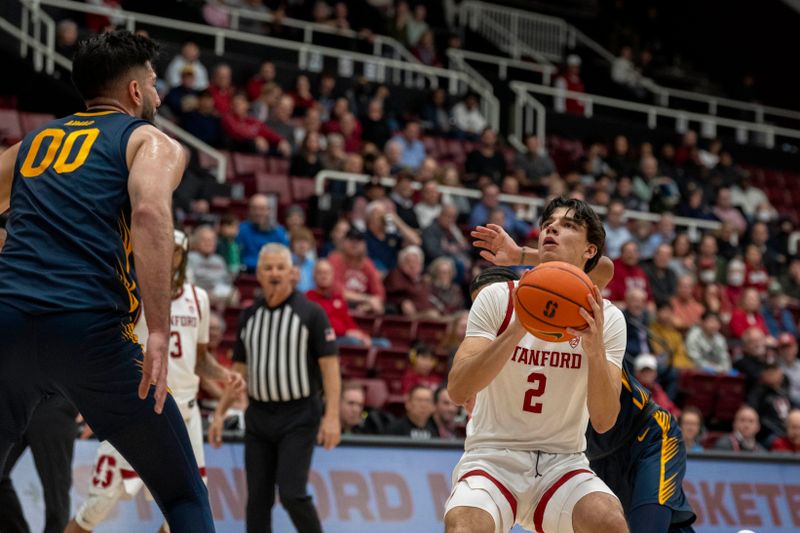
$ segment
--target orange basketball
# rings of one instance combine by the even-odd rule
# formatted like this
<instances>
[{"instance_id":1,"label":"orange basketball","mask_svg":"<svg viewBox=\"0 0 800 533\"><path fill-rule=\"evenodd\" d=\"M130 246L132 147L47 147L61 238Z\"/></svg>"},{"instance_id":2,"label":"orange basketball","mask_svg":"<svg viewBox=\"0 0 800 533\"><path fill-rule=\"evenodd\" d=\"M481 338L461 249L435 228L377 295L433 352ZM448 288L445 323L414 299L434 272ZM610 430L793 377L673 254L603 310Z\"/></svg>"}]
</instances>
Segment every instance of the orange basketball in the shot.
<instances>
[{"instance_id":1,"label":"orange basketball","mask_svg":"<svg viewBox=\"0 0 800 533\"><path fill-rule=\"evenodd\" d=\"M592 311L586 297L592 293L594 285L590 279L579 267L563 262L546 262L527 272L520 280L516 294L514 304L517 319L529 332L538 338L551 342L567 342L575 337L567 333L566 328L570 327L577 330L587 327L587 323L578 311L584 307L591 315Z\"/></svg>"}]
</instances>

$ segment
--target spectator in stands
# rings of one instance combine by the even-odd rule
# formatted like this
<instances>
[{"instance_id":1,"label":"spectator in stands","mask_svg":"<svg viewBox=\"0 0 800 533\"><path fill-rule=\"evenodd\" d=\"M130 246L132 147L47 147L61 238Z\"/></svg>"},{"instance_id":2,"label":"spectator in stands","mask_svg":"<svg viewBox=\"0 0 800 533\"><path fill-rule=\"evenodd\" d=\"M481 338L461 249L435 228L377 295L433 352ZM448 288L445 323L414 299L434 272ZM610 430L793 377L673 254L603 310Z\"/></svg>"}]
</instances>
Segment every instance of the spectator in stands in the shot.
<instances>
[{"instance_id":1,"label":"spectator in stands","mask_svg":"<svg viewBox=\"0 0 800 533\"><path fill-rule=\"evenodd\" d=\"M613 261L615 274L613 278L609 283L607 287L608 297L611 301L618 302L623 300L630 289L639 289L644 290L648 301L652 301L652 292L650 286L649 280L645 272L639 264L639 253L638 246L635 242L629 241L622 245L620 257Z\"/></svg>"},{"instance_id":2,"label":"spectator in stands","mask_svg":"<svg viewBox=\"0 0 800 533\"><path fill-rule=\"evenodd\" d=\"M554 80L554 86L561 91L568 91L576 93L585 93L585 88L580 76L581 58L575 54L571 54L567 57L566 64L566 69ZM580 100L573 97L567 97L563 92L554 97L554 109L560 113L566 112L583 116L585 111L585 104Z\"/></svg>"},{"instance_id":3,"label":"spectator in stands","mask_svg":"<svg viewBox=\"0 0 800 533\"><path fill-rule=\"evenodd\" d=\"M717 193L715 205L712 212L717 219L724 223L728 223L737 234L741 237L744 233L747 227L747 222L741 211L732 205L731 189L723 187L719 189Z\"/></svg>"},{"instance_id":4,"label":"spectator in stands","mask_svg":"<svg viewBox=\"0 0 800 533\"><path fill-rule=\"evenodd\" d=\"M452 401L447 390L446 384L441 384L434 390L434 412L432 416L434 422L439 432L439 438L447 440L451 440L464 438L465 434L463 430L457 426L456 421L459 411L459 406Z\"/></svg>"},{"instance_id":5,"label":"spectator in stands","mask_svg":"<svg viewBox=\"0 0 800 533\"><path fill-rule=\"evenodd\" d=\"M428 156L423 161L415 176L416 181L422 184L432 181L435 181L439 172L439 165L435 158Z\"/></svg>"},{"instance_id":6,"label":"spectator in stands","mask_svg":"<svg viewBox=\"0 0 800 533\"><path fill-rule=\"evenodd\" d=\"M270 112L269 118L266 123L266 127L282 137L288 144L288 153L284 151L284 156L289 157L295 150L294 141L295 143L295 126L292 120L292 116L294 111L294 100L289 95L284 95L279 99L277 104L274 109Z\"/></svg>"},{"instance_id":7,"label":"spectator in stands","mask_svg":"<svg viewBox=\"0 0 800 533\"><path fill-rule=\"evenodd\" d=\"M389 272L384 281L386 292L387 302L395 313L414 318L433 319L441 317L434 304L430 290L423 277L424 254L419 246L411 245L400 250L397 261L397 267Z\"/></svg>"},{"instance_id":8,"label":"spectator in stands","mask_svg":"<svg viewBox=\"0 0 800 533\"><path fill-rule=\"evenodd\" d=\"M522 220L518 219L513 209L507 204L501 204L499 199L500 191L499 187L493 183L489 183L483 187L481 201L474 205L470 214L468 224L472 227L485 224L490 221L490 215L493 210L499 210L503 215L504 221L503 226L506 231L516 239L520 240L528 234L530 230L530 226Z\"/></svg>"},{"instance_id":9,"label":"spectator in stands","mask_svg":"<svg viewBox=\"0 0 800 533\"><path fill-rule=\"evenodd\" d=\"M434 35L431 30L427 30L422 35L416 45L411 50L413 55L424 65L437 67L441 67L441 61L439 57L435 46Z\"/></svg>"},{"instance_id":10,"label":"spectator in stands","mask_svg":"<svg viewBox=\"0 0 800 533\"><path fill-rule=\"evenodd\" d=\"M634 193L644 202L649 204L651 211L660 213L673 210L678 204L680 200L680 191L676 182L672 179L659 173L657 158L651 156L641 157L639 171L633 182Z\"/></svg>"},{"instance_id":11,"label":"spectator in stands","mask_svg":"<svg viewBox=\"0 0 800 533\"><path fill-rule=\"evenodd\" d=\"M426 281L432 301L438 311L442 317L447 317L465 309L464 294L461 286L456 283L456 270L454 261L450 257L442 256L433 260L428 268L428 273Z\"/></svg>"},{"instance_id":12,"label":"spectator in stands","mask_svg":"<svg viewBox=\"0 0 800 533\"><path fill-rule=\"evenodd\" d=\"M497 145L497 134L492 128L485 128L481 133L479 146L468 154L465 163L465 173L474 181L484 176L488 177L492 182L499 185L506 172L506 161L501 151Z\"/></svg>"},{"instance_id":13,"label":"spectator in stands","mask_svg":"<svg viewBox=\"0 0 800 533\"><path fill-rule=\"evenodd\" d=\"M390 424L387 430L387 435L404 436L417 440L429 440L433 438L438 438L438 429L433 421L432 416L434 410L433 389L423 385L417 385L408 392L405 407L406 412L403 417Z\"/></svg>"},{"instance_id":14,"label":"spectator in stands","mask_svg":"<svg viewBox=\"0 0 800 533\"><path fill-rule=\"evenodd\" d=\"M274 64L270 61L264 61L261 64L257 73L252 76L248 81L246 85L246 93L249 100L254 101L262 94L262 88L270 84L275 83L276 79L276 73Z\"/></svg>"},{"instance_id":15,"label":"spectator in stands","mask_svg":"<svg viewBox=\"0 0 800 533\"><path fill-rule=\"evenodd\" d=\"M678 278L675 295L670 299L674 315L673 323L676 328L682 332L684 332L693 325L699 323L705 310L703 306L694 296L696 281L694 274L684 274Z\"/></svg>"},{"instance_id":16,"label":"spectator in stands","mask_svg":"<svg viewBox=\"0 0 800 533\"><path fill-rule=\"evenodd\" d=\"M323 169L320 151L320 136L318 132L309 131L306 135L301 144L298 151L292 158L289 172L290 176L307 177L313 177Z\"/></svg>"},{"instance_id":17,"label":"spectator in stands","mask_svg":"<svg viewBox=\"0 0 800 533\"><path fill-rule=\"evenodd\" d=\"M678 233L672 243L673 253L673 258L670 265L671 267L679 277L683 275L694 274L695 270L695 258L691 243L687 233Z\"/></svg>"},{"instance_id":18,"label":"spectator in stands","mask_svg":"<svg viewBox=\"0 0 800 533\"><path fill-rule=\"evenodd\" d=\"M744 288L755 288L760 295L766 295L769 284L769 275L763 264L761 251L756 245L750 244L745 249L745 254L744 258L745 264L745 275Z\"/></svg>"},{"instance_id":19,"label":"spectator in stands","mask_svg":"<svg viewBox=\"0 0 800 533\"><path fill-rule=\"evenodd\" d=\"M363 387L359 384L346 382L342 384L342 389L340 403L340 422L342 434L363 434L367 433L364 427L365 417L364 406L365 408L366 396Z\"/></svg>"},{"instance_id":20,"label":"spectator in stands","mask_svg":"<svg viewBox=\"0 0 800 533\"><path fill-rule=\"evenodd\" d=\"M745 215L750 221L754 221L756 213L759 207L764 206L768 207L766 213L771 213L774 211L764 191L761 189L752 185L749 175L745 173L740 176L738 184L730 187L730 204L734 207L740 208Z\"/></svg>"},{"instance_id":21,"label":"spectator in stands","mask_svg":"<svg viewBox=\"0 0 800 533\"><path fill-rule=\"evenodd\" d=\"M720 161L720 156L722 149L722 142L718 139L712 139L708 144L707 148L698 150L698 158L700 163L705 169L710 170L714 169Z\"/></svg>"},{"instance_id":22,"label":"spectator in stands","mask_svg":"<svg viewBox=\"0 0 800 533\"><path fill-rule=\"evenodd\" d=\"M663 244L670 245L676 237L674 216L670 213L663 213L660 218L657 224L656 229L650 236L642 247L640 252L643 259L651 259L657 248Z\"/></svg>"},{"instance_id":23,"label":"spectator in stands","mask_svg":"<svg viewBox=\"0 0 800 533\"><path fill-rule=\"evenodd\" d=\"M701 288L702 293L700 301L703 304L707 311L711 311L719 315L722 324L728 324L732 313L733 307L732 303L728 299L723 286L719 284L709 284Z\"/></svg>"},{"instance_id":24,"label":"spectator in stands","mask_svg":"<svg viewBox=\"0 0 800 533\"><path fill-rule=\"evenodd\" d=\"M77 24L71 19L61 19L56 26L56 42L55 44L56 52L68 59L72 59L76 50L79 37L79 29Z\"/></svg>"},{"instance_id":25,"label":"spectator in stands","mask_svg":"<svg viewBox=\"0 0 800 533\"><path fill-rule=\"evenodd\" d=\"M737 258L735 258L728 262L727 268L725 289L724 293L728 301L737 304L741 299L744 290L745 274L746 267L743 261Z\"/></svg>"},{"instance_id":26,"label":"spectator in stands","mask_svg":"<svg viewBox=\"0 0 800 533\"><path fill-rule=\"evenodd\" d=\"M400 0L395 5L393 18L388 22L387 27L386 34L401 43L407 43L407 37L408 25L411 19L411 15L408 2L404 0Z\"/></svg>"},{"instance_id":27,"label":"spectator in stands","mask_svg":"<svg viewBox=\"0 0 800 533\"><path fill-rule=\"evenodd\" d=\"M354 228L350 228L345 235L337 249L329 254L329 260L334 269L334 274L337 287L341 289L350 307L359 313L370 314L384 314L385 289L380 274L371 259L367 256L367 252L364 234Z\"/></svg>"},{"instance_id":28,"label":"spectator in stands","mask_svg":"<svg viewBox=\"0 0 800 533\"><path fill-rule=\"evenodd\" d=\"M419 228L423 230L432 224L440 214L442 209L441 196L438 184L432 180L424 183L420 192L420 198L414 207L414 211Z\"/></svg>"},{"instance_id":29,"label":"spectator in stands","mask_svg":"<svg viewBox=\"0 0 800 533\"><path fill-rule=\"evenodd\" d=\"M420 138L420 128L419 123L413 120L409 120L406 124L401 135L395 137L387 143L387 147L392 145L399 146L400 150L399 166L415 171L419 168L426 156L425 148ZM391 163L393 157L389 157Z\"/></svg>"},{"instance_id":30,"label":"spectator in stands","mask_svg":"<svg viewBox=\"0 0 800 533\"><path fill-rule=\"evenodd\" d=\"M627 290L625 294L625 308L622 314L625 316L627 328L627 342L625 356L631 362L638 356L643 353L649 353L650 350L648 342L648 330L650 322L650 317L647 310L647 295L645 291L639 288L634 287Z\"/></svg>"},{"instance_id":31,"label":"spectator in stands","mask_svg":"<svg viewBox=\"0 0 800 533\"><path fill-rule=\"evenodd\" d=\"M192 41L186 41L182 44L180 53L173 58L167 67L165 74L166 80L170 87L175 87L181 84L182 73L185 67L191 67L194 75L193 84L193 88L197 91L203 91L207 89L209 85L208 71L199 59L200 55L200 48Z\"/></svg>"},{"instance_id":32,"label":"spectator in stands","mask_svg":"<svg viewBox=\"0 0 800 533\"><path fill-rule=\"evenodd\" d=\"M427 16L427 9L424 3L419 3L414 7L413 16L406 24L406 42L410 48L415 47L425 32L429 31L429 26L426 20Z\"/></svg>"},{"instance_id":33,"label":"spectator in stands","mask_svg":"<svg viewBox=\"0 0 800 533\"><path fill-rule=\"evenodd\" d=\"M643 211L647 209L647 207L643 201L634 193L633 186L633 177L623 176L617 179L616 188L612 197L612 201L619 201L623 203L625 209L636 211Z\"/></svg>"},{"instance_id":34,"label":"spectator in stands","mask_svg":"<svg viewBox=\"0 0 800 533\"><path fill-rule=\"evenodd\" d=\"M648 278L655 302L668 302L675 293L677 286L677 276L674 271L670 268L670 263L672 259L672 246L668 243L661 243L655 250L652 260L645 263L642 267Z\"/></svg>"},{"instance_id":35,"label":"spectator in stands","mask_svg":"<svg viewBox=\"0 0 800 533\"><path fill-rule=\"evenodd\" d=\"M706 233L701 237L696 258L696 261L699 281L705 285L714 284L724 280L727 266L724 259L718 253L718 247L716 239L712 234Z\"/></svg>"},{"instance_id":36,"label":"spectator in stands","mask_svg":"<svg viewBox=\"0 0 800 533\"><path fill-rule=\"evenodd\" d=\"M778 339L778 345L777 360L783 371L786 380L787 390L791 401L794 406L800 406L800 360L798 360L798 349L797 338L791 334L783 333Z\"/></svg>"},{"instance_id":37,"label":"spectator in stands","mask_svg":"<svg viewBox=\"0 0 800 533\"><path fill-rule=\"evenodd\" d=\"M327 135L327 148L320 158L323 168L327 170L343 170L344 165L347 158L347 154L344 149L344 139L342 135L338 133L332 133Z\"/></svg>"},{"instance_id":38,"label":"spectator in stands","mask_svg":"<svg viewBox=\"0 0 800 533\"><path fill-rule=\"evenodd\" d=\"M324 72L320 75L316 97L317 103L322 110L322 118L327 121L331 116L335 102L339 99L340 94L336 87L336 79L335 75L329 72Z\"/></svg>"},{"instance_id":39,"label":"spectator in stands","mask_svg":"<svg viewBox=\"0 0 800 533\"><path fill-rule=\"evenodd\" d=\"M678 369L693 368L694 364L687 354L687 349L683 335L674 325L674 315L671 304L668 300L657 300L655 319L651 323L649 329L650 346L660 362L660 370L665 366Z\"/></svg>"},{"instance_id":40,"label":"spectator in stands","mask_svg":"<svg viewBox=\"0 0 800 533\"><path fill-rule=\"evenodd\" d=\"M414 207L415 203L413 199L414 192L413 185L414 180L410 174L406 172L401 172L396 176L396 181L389 198L394 205L394 210L397 215L405 224L414 229L419 229L419 224Z\"/></svg>"},{"instance_id":41,"label":"spectator in stands","mask_svg":"<svg viewBox=\"0 0 800 533\"><path fill-rule=\"evenodd\" d=\"M310 290L314 287L314 269L316 261L316 242L312 233L309 229L303 227L294 229L289 232L293 266L297 269L298 277L295 289L304 293Z\"/></svg>"},{"instance_id":42,"label":"spectator in stands","mask_svg":"<svg viewBox=\"0 0 800 533\"><path fill-rule=\"evenodd\" d=\"M742 405L738 410L735 416L733 424L733 432L727 435L720 437L715 443L714 448L720 450L726 450L740 452L757 453L766 452L765 448L756 440L756 436L760 430L760 423L758 414L755 409L747 405Z\"/></svg>"},{"instance_id":43,"label":"spectator in stands","mask_svg":"<svg viewBox=\"0 0 800 533\"><path fill-rule=\"evenodd\" d=\"M383 150L386 144L392 135L392 129L390 124L384 114L383 103L380 99L371 99L368 105L366 114L361 120L361 129L362 127L361 137L363 141L373 143L377 146L379 150Z\"/></svg>"},{"instance_id":44,"label":"spectator in stands","mask_svg":"<svg viewBox=\"0 0 800 533\"><path fill-rule=\"evenodd\" d=\"M184 113L191 111L197 106L197 97L200 92L194 89L194 72L192 66L186 66L181 72L180 84L172 88L164 98L163 103L173 114L177 118L182 117Z\"/></svg>"},{"instance_id":45,"label":"spectator in stands","mask_svg":"<svg viewBox=\"0 0 800 533\"><path fill-rule=\"evenodd\" d=\"M353 113L347 112L341 118L339 122L340 132L344 139L344 151L351 154L360 152L362 148L362 137L361 126Z\"/></svg>"},{"instance_id":46,"label":"spectator in stands","mask_svg":"<svg viewBox=\"0 0 800 533\"><path fill-rule=\"evenodd\" d=\"M424 108L422 112L422 117L424 128L432 133L436 135L449 135L453 132L454 122L449 104L446 90L440 86L432 91L429 101Z\"/></svg>"},{"instance_id":47,"label":"spectator in stands","mask_svg":"<svg viewBox=\"0 0 800 533\"><path fill-rule=\"evenodd\" d=\"M620 50L620 55L612 62L611 71L611 80L622 87L625 93L630 96L640 99L644 96L644 91L642 87L642 77L635 67L633 60L633 49L629 46L623 46Z\"/></svg>"},{"instance_id":48,"label":"spectator in stands","mask_svg":"<svg viewBox=\"0 0 800 533\"><path fill-rule=\"evenodd\" d=\"M269 118L272 111L276 108L280 98L284 95L283 90L280 86L273 82L268 84L263 85L261 94L255 100L251 102L250 111L251 116L265 123Z\"/></svg>"},{"instance_id":49,"label":"spectator in stands","mask_svg":"<svg viewBox=\"0 0 800 533\"><path fill-rule=\"evenodd\" d=\"M465 217L470 213L472 208L469 201L466 197L459 195L453 195L449 193L443 193L442 198L443 203L451 204L456 207L459 218ZM441 185L457 188L463 187L458 170L453 164L447 164L443 166L443 172L440 179ZM800 296L800 289L798 292Z\"/></svg>"},{"instance_id":50,"label":"spectator in stands","mask_svg":"<svg viewBox=\"0 0 800 533\"><path fill-rule=\"evenodd\" d=\"M632 177L638 172L637 163L631 153L628 138L624 135L620 134L614 137L611 154L605 159L608 166L613 172L616 177L627 176Z\"/></svg>"},{"instance_id":51,"label":"spectator in stands","mask_svg":"<svg viewBox=\"0 0 800 533\"><path fill-rule=\"evenodd\" d=\"M348 8L346 2L336 2L334 5L333 16L324 22L324 24L339 30L351 30L351 25L349 18Z\"/></svg>"},{"instance_id":52,"label":"spectator in stands","mask_svg":"<svg viewBox=\"0 0 800 533\"><path fill-rule=\"evenodd\" d=\"M248 115L248 104L245 95L239 94L233 97L231 104L231 111L222 117L222 128L231 140L235 149L243 151L255 152L263 154L268 153L271 149L287 157L291 154L291 148L288 142L280 135L255 118Z\"/></svg>"},{"instance_id":53,"label":"spectator in stands","mask_svg":"<svg viewBox=\"0 0 800 533\"><path fill-rule=\"evenodd\" d=\"M201 225L193 230L191 248L187 258L187 269L189 281L206 290L213 305L227 302L232 295L233 291L231 276L224 259L216 253L217 245L217 234L210 225Z\"/></svg>"},{"instance_id":54,"label":"spectator in stands","mask_svg":"<svg viewBox=\"0 0 800 533\"><path fill-rule=\"evenodd\" d=\"M697 148L697 132L691 129L687 129L682 136L681 145L675 150L675 161L676 165L681 166L685 165L690 159Z\"/></svg>"},{"instance_id":55,"label":"spectator in stands","mask_svg":"<svg viewBox=\"0 0 800 533\"><path fill-rule=\"evenodd\" d=\"M487 121L480 111L478 96L473 92L468 92L464 97L462 101L458 102L452 109L452 120L457 132L458 136L471 141L478 140L488 125Z\"/></svg>"},{"instance_id":56,"label":"spectator in stands","mask_svg":"<svg viewBox=\"0 0 800 533\"><path fill-rule=\"evenodd\" d=\"M715 218L710 207L705 200L705 193L703 189L699 187L694 187L689 191L685 201L680 204L677 208L677 214L684 217L691 218L696 218L706 220L712 220Z\"/></svg>"},{"instance_id":57,"label":"spectator in stands","mask_svg":"<svg viewBox=\"0 0 800 533\"><path fill-rule=\"evenodd\" d=\"M248 209L248 219L240 225L237 241L240 245L242 261L246 270L254 273L258 260L258 256L262 247L269 243L277 243L289 246L289 240L288 235L284 227L274 221L273 213L266 195L256 194L250 198Z\"/></svg>"},{"instance_id":58,"label":"spectator in stands","mask_svg":"<svg viewBox=\"0 0 800 533\"><path fill-rule=\"evenodd\" d=\"M468 270L470 263L470 252L471 248L456 223L458 213L455 207L449 204L443 204L439 215L433 223L422 231L422 246L427 259L432 260L444 256L451 258L455 263L459 279L463 279L463 274Z\"/></svg>"},{"instance_id":59,"label":"spectator in stands","mask_svg":"<svg viewBox=\"0 0 800 533\"><path fill-rule=\"evenodd\" d=\"M308 110L316 106L316 102L312 93L309 78L305 74L301 74L296 77L294 89L287 95L293 100L293 116L298 117L303 117Z\"/></svg>"},{"instance_id":60,"label":"spectator in stands","mask_svg":"<svg viewBox=\"0 0 800 533\"><path fill-rule=\"evenodd\" d=\"M239 246L236 240L239 232L239 220L234 214L227 213L220 218L216 253L224 260L231 275L234 277L241 271L241 255Z\"/></svg>"},{"instance_id":61,"label":"spectator in stands","mask_svg":"<svg viewBox=\"0 0 800 533\"><path fill-rule=\"evenodd\" d=\"M435 354L432 347L422 342L418 342L413 345L409 351L409 356L410 366L407 367L402 378L402 394L407 394L416 387L423 386L431 390L435 389L442 384L442 376L434 372L437 362Z\"/></svg>"},{"instance_id":62,"label":"spectator in stands","mask_svg":"<svg viewBox=\"0 0 800 533\"><path fill-rule=\"evenodd\" d=\"M722 323L718 314L706 310L700 323L691 327L686 335L686 351L694 366L699 369L717 372L728 372L732 369L730 356L726 339L720 332Z\"/></svg>"},{"instance_id":63,"label":"spectator in stands","mask_svg":"<svg viewBox=\"0 0 800 533\"><path fill-rule=\"evenodd\" d=\"M679 417L681 411L672 401L661 386L656 380L658 363L656 357L648 353L643 353L634 359L634 374L637 380L649 391L654 402L668 411L675 417Z\"/></svg>"},{"instance_id":64,"label":"spectator in stands","mask_svg":"<svg viewBox=\"0 0 800 533\"><path fill-rule=\"evenodd\" d=\"M351 316L347 303L341 289L335 283L334 269L330 261L322 259L316 262L313 273L314 287L306 292L306 297L320 305L326 313L337 336L337 344L341 345L371 347L374 343L370 335L359 328ZM385 339L379 338L381 347L386 347L390 344Z\"/></svg>"},{"instance_id":65,"label":"spectator in stands","mask_svg":"<svg viewBox=\"0 0 800 533\"><path fill-rule=\"evenodd\" d=\"M222 140L222 126L218 115L214 106L214 100L212 95L209 91L204 91L198 95L198 99L197 108L184 114L180 123L184 129L202 141L214 147L220 147Z\"/></svg>"},{"instance_id":66,"label":"spectator in stands","mask_svg":"<svg viewBox=\"0 0 800 533\"><path fill-rule=\"evenodd\" d=\"M686 406L682 411L679 420L680 427L684 442L687 452L696 453L702 453L704 450L701 441L704 435L703 418L701 411L697 408L693 406Z\"/></svg>"},{"instance_id":67,"label":"spectator in stands","mask_svg":"<svg viewBox=\"0 0 800 533\"><path fill-rule=\"evenodd\" d=\"M366 209L366 238L368 254L375 264L379 271L384 272L394 269L397 263L397 253L403 245L418 245L422 243L418 234L411 228L398 216L393 211L394 204L381 201L376 201L369 204Z\"/></svg>"},{"instance_id":68,"label":"spectator in stands","mask_svg":"<svg viewBox=\"0 0 800 533\"><path fill-rule=\"evenodd\" d=\"M761 300L758 291L754 288L750 287L743 290L738 306L733 311L729 326L729 333L732 338L741 338L745 332L750 328L757 328L764 335L769 335L769 331L763 317L760 312L761 304Z\"/></svg>"},{"instance_id":69,"label":"spectator in stands","mask_svg":"<svg viewBox=\"0 0 800 533\"><path fill-rule=\"evenodd\" d=\"M614 199L609 204L604 225L606 236L606 240L605 253L610 259L615 260L619 257L622 246L627 242L632 241L633 237L627 226L624 213L625 207L624 203L618 199Z\"/></svg>"},{"instance_id":70,"label":"spectator in stands","mask_svg":"<svg viewBox=\"0 0 800 533\"><path fill-rule=\"evenodd\" d=\"M780 256L774 248L770 238L769 228L765 222L755 222L750 229L750 244L756 247L761 254L761 261L769 276L777 276L783 263L785 262L785 258Z\"/></svg>"},{"instance_id":71,"label":"spectator in stands","mask_svg":"<svg viewBox=\"0 0 800 533\"><path fill-rule=\"evenodd\" d=\"M785 425L785 435L777 438L773 441L770 450L774 452L800 453L800 409L794 409L786 416Z\"/></svg>"},{"instance_id":72,"label":"spectator in stands","mask_svg":"<svg viewBox=\"0 0 800 533\"><path fill-rule=\"evenodd\" d=\"M746 390L749 392L759 381L763 370L766 366L768 362L767 339L763 331L755 327L751 327L742 334L742 356L734 362L733 367L745 376L746 380Z\"/></svg>"},{"instance_id":73,"label":"spectator in stands","mask_svg":"<svg viewBox=\"0 0 800 533\"><path fill-rule=\"evenodd\" d=\"M224 63L219 63L214 68L211 82L208 87L209 92L213 95L215 108L222 117L232 110L233 99L236 94L236 90L232 82L232 72L230 66Z\"/></svg>"},{"instance_id":74,"label":"spectator in stands","mask_svg":"<svg viewBox=\"0 0 800 533\"><path fill-rule=\"evenodd\" d=\"M790 261L786 271L779 279L784 292L789 298L790 305L800 305L800 257L793 257Z\"/></svg>"},{"instance_id":75,"label":"spectator in stands","mask_svg":"<svg viewBox=\"0 0 800 533\"><path fill-rule=\"evenodd\" d=\"M787 333L794 337L798 335L798 329L793 316L791 312L788 308L788 297L783 293L783 289L777 281L773 281L769 286L768 295L762 309L761 314L770 336L777 338L782 334Z\"/></svg>"},{"instance_id":76,"label":"spectator in stands","mask_svg":"<svg viewBox=\"0 0 800 533\"><path fill-rule=\"evenodd\" d=\"M521 186L526 190L532 190L539 193L552 176L557 174L554 162L540 144L538 135L532 134L528 134L525 138L525 143L526 151L517 153L515 157L515 174L520 181Z\"/></svg>"},{"instance_id":77,"label":"spectator in stands","mask_svg":"<svg viewBox=\"0 0 800 533\"><path fill-rule=\"evenodd\" d=\"M763 369L759 381L747 395L747 403L758 412L761 426L757 439L768 449L773 440L784 435L785 420L791 408L791 403L787 392L783 385L784 376L779 365L775 363L768 363Z\"/></svg>"}]
</instances>

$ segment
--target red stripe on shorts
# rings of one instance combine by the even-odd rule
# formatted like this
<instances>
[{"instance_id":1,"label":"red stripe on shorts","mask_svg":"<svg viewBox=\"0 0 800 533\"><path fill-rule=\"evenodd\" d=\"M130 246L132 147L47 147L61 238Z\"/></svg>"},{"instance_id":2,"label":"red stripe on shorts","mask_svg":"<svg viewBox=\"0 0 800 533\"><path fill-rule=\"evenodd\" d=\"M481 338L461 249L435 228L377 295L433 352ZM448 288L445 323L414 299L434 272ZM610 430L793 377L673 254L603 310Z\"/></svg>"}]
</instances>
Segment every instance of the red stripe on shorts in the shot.
<instances>
[{"instance_id":1,"label":"red stripe on shorts","mask_svg":"<svg viewBox=\"0 0 800 533\"><path fill-rule=\"evenodd\" d=\"M206 477L206 467L199 467L199 473L201 477Z\"/></svg>"},{"instance_id":2,"label":"red stripe on shorts","mask_svg":"<svg viewBox=\"0 0 800 533\"><path fill-rule=\"evenodd\" d=\"M120 471L122 479L131 479L139 477L137 473L133 470L121 469Z\"/></svg>"},{"instance_id":3,"label":"red stripe on shorts","mask_svg":"<svg viewBox=\"0 0 800 533\"><path fill-rule=\"evenodd\" d=\"M503 321L497 333L497 336L501 335L507 328L510 322L513 312L513 300L512 298L514 286L514 281L507 281L509 292L509 297L506 310L505 316Z\"/></svg>"},{"instance_id":4,"label":"red stripe on shorts","mask_svg":"<svg viewBox=\"0 0 800 533\"><path fill-rule=\"evenodd\" d=\"M494 484L507 500L511 508L515 522L516 520L517 503L516 499L508 489L495 478L483 470L475 469L466 473L459 478L459 482L469 477L482 476L490 480Z\"/></svg>"},{"instance_id":5,"label":"red stripe on shorts","mask_svg":"<svg viewBox=\"0 0 800 533\"><path fill-rule=\"evenodd\" d=\"M558 489L569 480L579 474L584 473L593 474L592 470L582 469L577 469L569 472L565 474L546 491L538 503L534 513L534 525L536 533L543 533L543 528L542 523L546 508L550 500Z\"/></svg>"}]
</instances>

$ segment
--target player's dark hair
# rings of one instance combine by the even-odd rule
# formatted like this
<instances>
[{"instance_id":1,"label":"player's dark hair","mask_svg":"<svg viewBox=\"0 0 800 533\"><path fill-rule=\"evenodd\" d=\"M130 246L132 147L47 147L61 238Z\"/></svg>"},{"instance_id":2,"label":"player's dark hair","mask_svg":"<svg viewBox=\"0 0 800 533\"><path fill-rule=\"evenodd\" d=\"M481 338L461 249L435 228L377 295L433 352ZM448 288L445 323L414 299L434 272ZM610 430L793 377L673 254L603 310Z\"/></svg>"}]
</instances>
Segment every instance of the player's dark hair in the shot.
<instances>
[{"instance_id":1,"label":"player's dark hair","mask_svg":"<svg viewBox=\"0 0 800 533\"><path fill-rule=\"evenodd\" d=\"M515 281L519 279L518 273L509 267L493 266L482 270L471 282L469 288L470 295L474 294L482 288L493 283L509 281Z\"/></svg>"},{"instance_id":2,"label":"player's dark hair","mask_svg":"<svg viewBox=\"0 0 800 533\"><path fill-rule=\"evenodd\" d=\"M153 63L158 55L158 45L147 37L136 35L126 30L119 30L112 32L96 35L80 43L73 59L72 78L73 83L83 99L88 100L106 95L120 78L136 67L144 67L148 62Z\"/></svg>"},{"instance_id":3,"label":"player's dark hair","mask_svg":"<svg viewBox=\"0 0 800 533\"><path fill-rule=\"evenodd\" d=\"M563 207L572 212L572 216L577 222L585 227L587 232L587 241L597 247L597 253L587 261L584 267L584 271L588 273L597 265L603 253L605 242L605 230L603 224L595 211L585 201L577 199L564 197L555 197L545 207L540 220L540 226L550 217L555 209Z\"/></svg>"}]
</instances>

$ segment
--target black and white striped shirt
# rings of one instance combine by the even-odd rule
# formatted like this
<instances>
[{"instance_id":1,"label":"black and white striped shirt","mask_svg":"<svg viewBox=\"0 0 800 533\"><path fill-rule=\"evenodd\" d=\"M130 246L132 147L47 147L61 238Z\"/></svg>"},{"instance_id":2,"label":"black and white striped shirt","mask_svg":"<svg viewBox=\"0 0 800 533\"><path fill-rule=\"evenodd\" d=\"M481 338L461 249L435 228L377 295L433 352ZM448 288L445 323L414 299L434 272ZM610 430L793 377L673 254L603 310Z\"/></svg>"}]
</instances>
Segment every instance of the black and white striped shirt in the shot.
<instances>
[{"instance_id":1,"label":"black and white striped shirt","mask_svg":"<svg viewBox=\"0 0 800 533\"><path fill-rule=\"evenodd\" d=\"M324 311L319 305L306 299L303 295L295 291L279 306L272 308L261 298L241 314L237 340L232 361L247 363L248 393L251 398L263 402L282 402L301 399L320 394L322 380L318 362L319 357L337 355L336 337Z\"/></svg>"}]
</instances>

